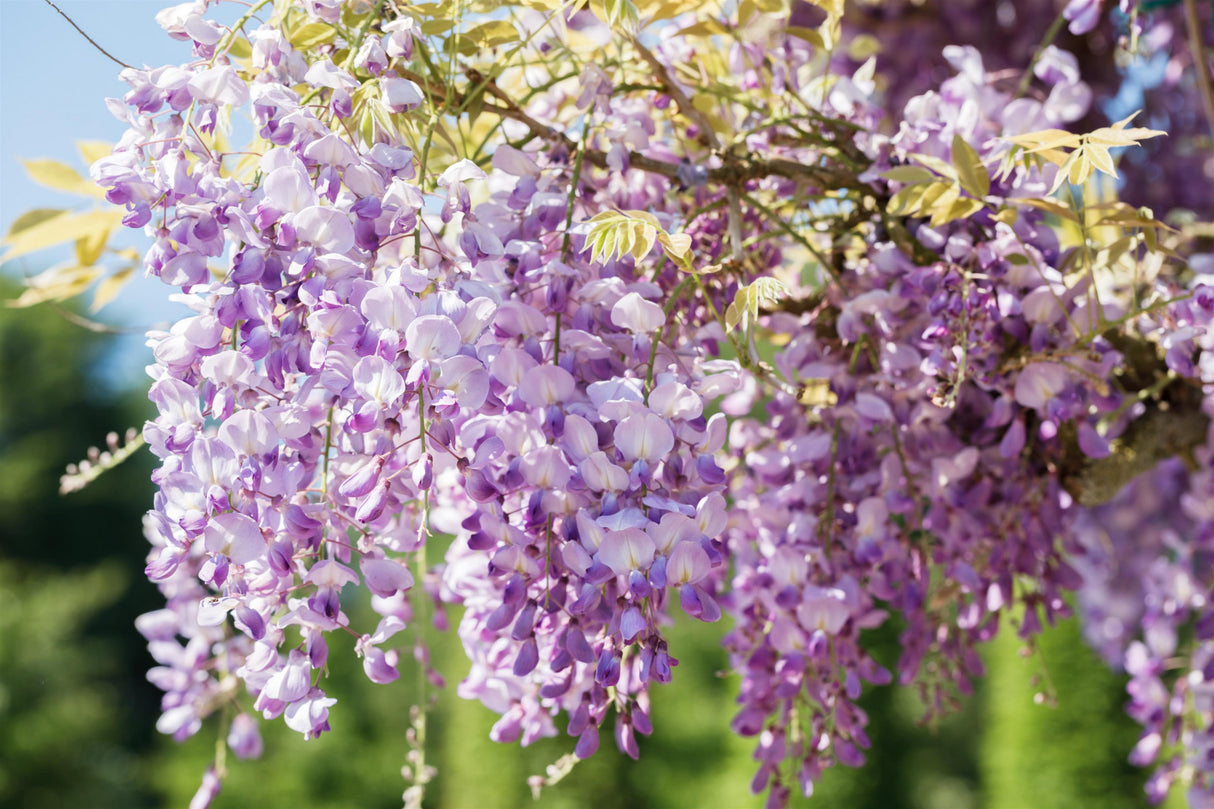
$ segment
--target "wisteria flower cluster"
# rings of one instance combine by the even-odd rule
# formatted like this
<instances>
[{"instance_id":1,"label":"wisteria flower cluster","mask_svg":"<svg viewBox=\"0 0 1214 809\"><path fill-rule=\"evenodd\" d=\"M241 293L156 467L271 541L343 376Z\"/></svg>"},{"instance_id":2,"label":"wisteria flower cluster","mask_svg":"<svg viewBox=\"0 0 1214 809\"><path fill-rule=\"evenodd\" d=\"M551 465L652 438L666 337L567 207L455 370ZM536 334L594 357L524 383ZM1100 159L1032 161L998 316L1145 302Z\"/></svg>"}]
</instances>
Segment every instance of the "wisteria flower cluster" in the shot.
<instances>
[{"instance_id":1,"label":"wisteria flower cluster","mask_svg":"<svg viewBox=\"0 0 1214 809\"><path fill-rule=\"evenodd\" d=\"M559 3L410 5L390 0L260 0L222 24L223 3L193 0L157 16L166 33L193 45L188 63L123 71L130 92L110 107L129 129L91 174L130 225L152 239L142 265L194 313L149 339L155 417L142 433L158 462L147 571L168 603L140 620L165 697L158 729L181 740L224 707L228 747L242 759L259 755L258 715L313 738L341 722L324 677L330 632L350 633L369 680L390 684L410 659L429 665L410 628L452 604L472 670L456 690L498 714L491 736L502 743L566 734L578 760L594 754L605 730L630 757L651 731L652 686L679 680L666 628L675 612L716 623L741 683L733 731L757 740L754 791L780 807L833 764L860 766L869 743L858 699L868 683L916 685L930 713L948 709L982 672L977 647L1001 629L1028 637L1079 607L1094 645L1130 674L1131 713L1145 728L1133 760L1157 765L1151 797L1182 781L1198 806L1214 795L1210 535L1214 290L1200 281L1210 262L1184 229L1210 202L1169 221L1115 200L1116 150L1155 140L1173 121L1103 117L1121 87L1104 26L1119 26L1164 53L1163 24L1123 1L1118 24L1100 2L952 3L947 14L921 4L609 2L582 9ZM897 619L903 652L892 672L872 658L863 634ZM926 29L935 44L928 69L899 64L923 52L896 43ZM1167 171L1206 171L1209 153L1178 153ZM363 593L379 622L361 627L346 610ZM1193 80L1172 75L1191 95L1209 91L1201 53ZM415 805L430 774L420 757L405 801ZM222 785L217 762L194 801L203 807ZM410 738L424 746L424 704Z\"/></svg>"}]
</instances>

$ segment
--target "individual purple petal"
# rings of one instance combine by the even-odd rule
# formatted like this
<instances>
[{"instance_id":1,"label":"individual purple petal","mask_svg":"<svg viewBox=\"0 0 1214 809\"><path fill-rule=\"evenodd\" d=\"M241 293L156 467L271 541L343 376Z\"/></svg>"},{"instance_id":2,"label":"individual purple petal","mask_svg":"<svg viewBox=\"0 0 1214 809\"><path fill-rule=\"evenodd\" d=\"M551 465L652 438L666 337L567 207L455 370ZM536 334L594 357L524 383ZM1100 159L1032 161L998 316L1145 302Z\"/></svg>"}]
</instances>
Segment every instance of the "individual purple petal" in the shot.
<instances>
[{"instance_id":1,"label":"individual purple petal","mask_svg":"<svg viewBox=\"0 0 1214 809\"><path fill-rule=\"evenodd\" d=\"M311 687L310 681L311 669L309 660L300 650L292 650L287 663L269 678L262 690L263 696L286 703L294 702L307 696Z\"/></svg>"},{"instance_id":2,"label":"individual purple petal","mask_svg":"<svg viewBox=\"0 0 1214 809\"><path fill-rule=\"evenodd\" d=\"M242 712L234 716L227 738L227 744L237 757L244 760L259 758L263 751L263 743L259 732L257 720L250 714Z\"/></svg>"},{"instance_id":3,"label":"individual purple petal","mask_svg":"<svg viewBox=\"0 0 1214 809\"><path fill-rule=\"evenodd\" d=\"M1077 435L1079 448L1087 457L1096 459L1108 457L1112 451L1108 441L1101 435L1097 431L1093 425L1086 421L1080 421L1077 427Z\"/></svg>"},{"instance_id":4,"label":"individual purple petal","mask_svg":"<svg viewBox=\"0 0 1214 809\"><path fill-rule=\"evenodd\" d=\"M1034 362L1022 369L1015 383L1015 399L1021 406L1044 412L1046 405L1068 386L1068 374L1064 367L1055 363L1045 362Z\"/></svg>"},{"instance_id":5,"label":"individual purple petal","mask_svg":"<svg viewBox=\"0 0 1214 809\"><path fill-rule=\"evenodd\" d=\"M442 360L455 354L461 344L461 339L455 324L447 317L436 315L426 315L414 319L406 329L406 347L410 355L416 360Z\"/></svg>"},{"instance_id":6,"label":"individual purple petal","mask_svg":"<svg viewBox=\"0 0 1214 809\"><path fill-rule=\"evenodd\" d=\"M609 461L605 452L600 451L592 453L579 464L578 468L584 482L594 491L612 491L619 492L628 488L629 478L627 471Z\"/></svg>"},{"instance_id":7,"label":"individual purple petal","mask_svg":"<svg viewBox=\"0 0 1214 809\"><path fill-rule=\"evenodd\" d=\"M622 636L625 642L630 643L646 628L646 622L640 610L635 606L631 606L626 609L621 617L620 630Z\"/></svg>"},{"instance_id":8,"label":"individual purple petal","mask_svg":"<svg viewBox=\"0 0 1214 809\"><path fill-rule=\"evenodd\" d=\"M250 410L241 410L234 414L223 423L218 432L219 438L239 455L250 456L258 456L269 452L277 447L279 440L278 432L271 421L263 413Z\"/></svg>"},{"instance_id":9,"label":"individual purple petal","mask_svg":"<svg viewBox=\"0 0 1214 809\"><path fill-rule=\"evenodd\" d=\"M207 809L220 792L222 787L222 782L214 766L210 764L205 771L201 784L188 805L188 809Z\"/></svg>"},{"instance_id":10,"label":"individual purple petal","mask_svg":"<svg viewBox=\"0 0 1214 809\"><path fill-rule=\"evenodd\" d=\"M677 543L670 555L666 565L666 578L670 586L680 586L686 583L697 583L710 573L711 563L707 554L699 542L683 540Z\"/></svg>"},{"instance_id":11,"label":"individual purple petal","mask_svg":"<svg viewBox=\"0 0 1214 809\"><path fill-rule=\"evenodd\" d=\"M665 315L660 305L646 300L638 293L632 292L624 296L613 305L611 313L612 322L617 326L639 334L646 334L656 331L662 327L665 321Z\"/></svg>"},{"instance_id":12,"label":"individual purple petal","mask_svg":"<svg viewBox=\"0 0 1214 809\"><path fill-rule=\"evenodd\" d=\"M563 368L553 365L545 365L536 368L523 376L519 385L519 393L524 402L534 407L544 407L565 402L571 398L575 389L574 377Z\"/></svg>"},{"instance_id":13,"label":"individual purple petal","mask_svg":"<svg viewBox=\"0 0 1214 809\"><path fill-rule=\"evenodd\" d=\"M327 252L341 254L350 251L354 245L354 228L348 216L335 208L314 205L300 211L292 220L299 238Z\"/></svg>"},{"instance_id":14,"label":"individual purple petal","mask_svg":"<svg viewBox=\"0 0 1214 809\"><path fill-rule=\"evenodd\" d=\"M838 633L851 615L851 611L845 601L846 595L840 588L822 588L807 584L804 590L801 603L797 608L797 617L802 626L809 630L820 629L830 635L834 635Z\"/></svg>"},{"instance_id":15,"label":"individual purple petal","mask_svg":"<svg viewBox=\"0 0 1214 809\"><path fill-rule=\"evenodd\" d=\"M400 677L400 673L396 666L398 662L398 652L394 649L386 652L374 646L369 646L364 649L363 664L364 672L370 681L379 684L386 684L394 681Z\"/></svg>"},{"instance_id":16,"label":"individual purple petal","mask_svg":"<svg viewBox=\"0 0 1214 809\"><path fill-rule=\"evenodd\" d=\"M578 759L585 760L592 756L598 749L600 740L598 726L591 725L581 732L575 747L574 754Z\"/></svg>"},{"instance_id":17,"label":"individual purple petal","mask_svg":"<svg viewBox=\"0 0 1214 809\"><path fill-rule=\"evenodd\" d=\"M364 557L360 565L366 584L373 594L382 597L391 597L397 593L410 589L414 583L414 578L408 567L394 559L380 559Z\"/></svg>"},{"instance_id":18,"label":"individual purple petal","mask_svg":"<svg viewBox=\"0 0 1214 809\"><path fill-rule=\"evenodd\" d=\"M394 367L380 356L370 356L361 358L353 368L353 382L355 391L361 396L383 408L394 406L403 395L406 388L405 381Z\"/></svg>"},{"instance_id":19,"label":"individual purple petal","mask_svg":"<svg viewBox=\"0 0 1214 809\"><path fill-rule=\"evenodd\" d=\"M652 562L656 551L654 542L643 530L636 528L625 528L622 530L606 532L598 549L597 558L617 575L626 575L633 570L646 570Z\"/></svg>"},{"instance_id":20,"label":"individual purple petal","mask_svg":"<svg viewBox=\"0 0 1214 809\"><path fill-rule=\"evenodd\" d=\"M522 458L519 468L524 478L530 485L543 489L561 489L567 484L572 475L569 463L559 448L549 445L532 450Z\"/></svg>"},{"instance_id":21,"label":"individual purple petal","mask_svg":"<svg viewBox=\"0 0 1214 809\"><path fill-rule=\"evenodd\" d=\"M308 694L306 699L288 705L283 714L286 724L292 729L303 734L306 739L314 738L324 731L329 729L328 718L328 708L337 703L335 699L325 697L323 690L314 687Z\"/></svg>"},{"instance_id":22,"label":"individual purple petal","mask_svg":"<svg viewBox=\"0 0 1214 809\"><path fill-rule=\"evenodd\" d=\"M460 355L443 360L438 380L441 385L451 392L460 406L470 411L478 410L484 403L490 390L490 380L488 372L480 361L474 358Z\"/></svg>"},{"instance_id":23,"label":"individual purple petal","mask_svg":"<svg viewBox=\"0 0 1214 809\"><path fill-rule=\"evenodd\" d=\"M653 413L645 413L631 416L621 421L614 431L615 445L627 460L643 460L653 464L667 456L674 447L674 435L669 425L665 420Z\"/></svg>"},{"instance_id":24,"label":"individual purple petal","mask_svg":"<svg viewBox=\"0 0 1214 809\"><path fill-rule=\"evenodd\" d=\"M359 584L359 577L355 572L341 563L331 559L327 559L316 563L312 566L304 577L304 581L316 585L321 588L338 590L346 584Z\"/></svg>"},{"instance_id":25,"label":"individual purple petal","mask_svg":"<svg viewBox=\"0 0 1214 809\"><path fill-rule=\"evenodd\" d=\"M216 515L209 523L205 531L206 548L210 553L226 555L235 564L246 564L261 557L266 552L267 544L256 522L238 511Z\"/></svg>"}]
</instances>

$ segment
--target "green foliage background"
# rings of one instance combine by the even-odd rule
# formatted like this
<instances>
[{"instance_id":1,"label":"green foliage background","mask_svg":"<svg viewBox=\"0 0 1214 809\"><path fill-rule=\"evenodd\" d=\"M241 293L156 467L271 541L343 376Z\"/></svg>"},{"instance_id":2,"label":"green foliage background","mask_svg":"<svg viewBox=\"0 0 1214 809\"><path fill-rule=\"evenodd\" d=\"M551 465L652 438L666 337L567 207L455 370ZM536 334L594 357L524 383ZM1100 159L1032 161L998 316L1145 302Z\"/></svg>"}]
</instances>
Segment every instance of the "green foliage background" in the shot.
<instances>
[{"instance_id":1,"label":"green foliage background","mask_svg":"<svg viewBox=\"0 0 1214 809\"><path fill-rule=\"evenodd\" d=\"M214 753L220 730L214 722L182 746L154 732L159 695L143 677L151 662L133 625L135 615L158 606L158 594L141 576L146 550L139 519L151 499L151 459L142 454L83 491L63 498L56 494L60 472L110 431L141 423L148 411L142 392L117 393L99 384L111 342L74 326L52 309L0 309L0 808L186 807ZM986 650L991 674L961 712L932 729L915 724L921 713L912 690L881 687L865 696L874 744L866 769L828 771L813 798L797 804L825 809L1126 809L1145 806L1142 773L1124 763L1136 731L1122 711L1125 681L1102 666L1070 623L1047 632L1027 663L1012 632ZM656 689L653 702L655 736L641 741L641 760L635 763L616 752L607 727L600 752L534 803L525 781L572 748L571 738L548 739L526 749L489 742L492 714L452 693L468 667L455 636L430 632L434 663L450 682L430 714L428 760L440 770L425 803L434 809L676 807L758 807L762 801L749 794L752 744L728 733L737 679L726 675L718 628L689 622L679 626L672 647L681 660L673 685ZM265 726L266 754L261 761L241 762L228 755L228 776L216 808L399 807L409 710L418 692L412 665L402 665L404 677L388 687L369 684L346 639L332 639L330 690L340 698L331 718L334 731L307 743L277 720ZM897 633L890 629L872 637L884 661L897 659ZM1044 688L1043 664L1059 707L1035 705L1033 695ZM0 298L11 298L16 290L0 287Z\"/></svg>"}]
</instances>

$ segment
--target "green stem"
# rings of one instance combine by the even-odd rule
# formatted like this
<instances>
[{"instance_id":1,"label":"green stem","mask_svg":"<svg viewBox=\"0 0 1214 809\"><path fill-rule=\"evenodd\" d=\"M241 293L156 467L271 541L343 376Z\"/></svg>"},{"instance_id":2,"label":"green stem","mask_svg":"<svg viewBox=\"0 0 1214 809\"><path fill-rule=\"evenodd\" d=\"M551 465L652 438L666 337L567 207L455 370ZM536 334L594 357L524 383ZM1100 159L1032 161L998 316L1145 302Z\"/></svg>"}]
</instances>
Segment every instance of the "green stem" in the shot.
<instances>
[{"instance_id":1,"label":"green stem","mask_svg":"<svg viewBox=\"0 0 1214 809\"><path fill-rule=\"evenodd\" d=\"M648 407L648 397L652 388L655 364L658 347L661 343L661 337L663 330L659 329L652 340L646 374L643 397L644 404ZM672 293L664 309L665 318L669 319L676 304L683 294L696 279L692 276L683 280ZM669 324L666 328L670 328Z\"/></svg>"},{"instance_id":2,"label":"green stem","mask_svg":"<svg viewBox=\"0 0 1214 809\"><path fill-rule=\"evenodd\" d=\"M370 27L380 16L385 0L377 0L375 7L372 11L368 13L367 17L359 27L353 39L349 41L349 52L343 68L349 71L352 69L353 63Z\"/></svg>"},{"instance_id":3,"label":"green stem","mask_svg":"<svg viewBox=\"0 0 1214 809\"><path fill-rule=\"evenodd\" d=\"M1031 58L1015 94L1015 98L1019 99L1027 92L1032 81L1034 68L1046 50L1054 42L1067 18L1060 12L1047 31L1038 47Z\"/></svg>"}]
</instances>

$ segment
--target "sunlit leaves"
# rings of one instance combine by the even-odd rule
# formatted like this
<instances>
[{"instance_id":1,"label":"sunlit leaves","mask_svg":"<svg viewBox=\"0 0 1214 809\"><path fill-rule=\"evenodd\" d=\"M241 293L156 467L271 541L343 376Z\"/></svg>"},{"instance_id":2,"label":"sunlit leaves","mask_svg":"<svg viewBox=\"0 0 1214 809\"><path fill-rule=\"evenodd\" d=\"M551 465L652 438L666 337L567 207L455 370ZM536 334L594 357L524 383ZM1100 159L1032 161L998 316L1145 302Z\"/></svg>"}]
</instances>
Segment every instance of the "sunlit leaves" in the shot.
<instances>
[{"instance_id":1,"label":"sunlit leaves","mask_svg":"<svg viewBox=\"0 0 1214 809\"><path fill-rule=\"evenodd\" d=\"M295 48L301 50L307 50L330 43L336 38L337 32L333 26L318 22L308 22L288 32L288 39Z\"/></svg>"},{"instance_id":2,"label":"sunlit leaves","mask_svg":"<svg viewBox=\"0 0 1214 809\"><path fill-rule=\"evenodd\" d=\"M1034 155L1059 167L1051 193L1065 182L1078 185L1087 181L1095 170L1112 177L1118 175L1109 149L1140 145L1141 141L1167 134L1162 131L1137 127L1127 128L1127 124L1134 118L1136 113L1112 125L1079 135L1056 129L1049 129L1008 138L1010 142L1022 148L1026 156Z\"/></svg>"},{"instance_id":3,"label":"sunlit leaves","mask_svg":"<svg viewBox=\"0 0 1214 809\"><path fill-rule=\"evenodd\" d=\"M627 211L607 211L590 218L586 242L592 261L607 261L629 255L636 261L643 259L653 248L655 244L660 245L665 254L685 269L691 270L690 236L683 234L671 234L662 228L656 217L644 211L631 210Z\"/></svg>"},{"instance_id":4,"label":"sunlit leaves","mask_svg":"<svg viewBox=\"0 0 1214 809\"><path fill-rule=\"evenodd\" d=\"M788 294L788 290L784 283L772 277L762 277L747 285L740 288L725 312L725 323L728 330L740 328L745 332L753 326L762 308L777 302Z\"/></svg>"},{"instance_id":5,"label":"sunlit leaves","mask_svg":"<svg viewBox=\"0 0 1214 809\"><path fill-rule=\"evenodd\" d=\"M958 181L934 181L917 183L904 187L891 198L887 209L888 213L895 216L916 217L930 217L931 226L938 226L952 221L970 216L984 207L982 200L961 196L962 186Z\"/></svg>"},{"instance_id":6,"label":"sunlit leaves","mask_svg":"<svg viewBox=\"0 0 1214 809\"><path fill-rule=\"evenodd\" d=\"M40 212L37 217L26 222L18 221L10 232L0 243L5 250L2 258L7 261L53 245L84 238L95 238L121 226L123 211L110 209L76 213L68 211L59 211L55 216L44 216L45 212ZM17 230L19 223L23 227Z\"/></svg>"},{"instance_id":7,"label":"sunlit leaves","mask_svg":"<svg viewBox=\"0 0 1214 809\"><path fill-rule=\"evenodd\" d=\"M905 185L888 202L887 211L890 215L902 217L928 217L933 227L970 216L985 208L983 200L990 191L990 176L978 153L959 135L955 135L952 144L952 163L931 155L912 155L913 159L922 164L897 166L882 173L883 178Z\"/></svg>"},{"instance_id":8,"label":"sunlit leaves","mask_svg":"<svg viewBox=\"0 0 1214 809\"><path fill-rule=\"evenodd\" d=\"M61 162L47 159L21 160L30 179L42 186L79 195L100 198L103 194L102 190L86 178L81 176L76 170Z\"/></svg>"},{"instance_id":9,"label":"sunlit leaves","mask_svg":"<svg viewBox=\"0 0 1214 809\"><path fill-rule=\"evenodd\" d=\"M978 154L959 134L954 136L952 147L952 164L955 169L962 188L974 197L981 198L986 196L990 189L990 176Z\"/></svg>"},{"instance_id":10,"label":"sunlit leaves","mask_svg":"<svg viewBox=\"0 0 1214 809\"><path fill-rule=\"evenodd\" d=\"M639 14L636 6L629 0L590 0L590 9L597 17L613 29L618 29L630 34L635 34L639 29Z\"/></svg>"}]
</instances>

